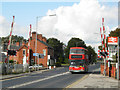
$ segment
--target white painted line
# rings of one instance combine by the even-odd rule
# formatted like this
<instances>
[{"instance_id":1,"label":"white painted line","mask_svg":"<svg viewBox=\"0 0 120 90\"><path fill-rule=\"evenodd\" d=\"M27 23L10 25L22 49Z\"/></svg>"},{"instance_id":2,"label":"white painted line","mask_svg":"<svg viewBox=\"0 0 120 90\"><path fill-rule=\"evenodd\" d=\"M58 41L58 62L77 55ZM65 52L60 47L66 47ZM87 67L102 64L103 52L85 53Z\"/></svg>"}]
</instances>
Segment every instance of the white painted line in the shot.
<instances>
[{"instance_id":1,"label":"white painted line","mask_svg":"<svg viewBox=\"0 0 120 90\"><path fill-rule=\"evenodd\" d=\"M31 84L35 83L49 79L63 75L71 73L69 72L64 72L66 73L59 74L45 78L37 80L31 82L27 82L23 84L12 86L7 88L16 88L20 87Z\"/></svg>"}]
</instances>

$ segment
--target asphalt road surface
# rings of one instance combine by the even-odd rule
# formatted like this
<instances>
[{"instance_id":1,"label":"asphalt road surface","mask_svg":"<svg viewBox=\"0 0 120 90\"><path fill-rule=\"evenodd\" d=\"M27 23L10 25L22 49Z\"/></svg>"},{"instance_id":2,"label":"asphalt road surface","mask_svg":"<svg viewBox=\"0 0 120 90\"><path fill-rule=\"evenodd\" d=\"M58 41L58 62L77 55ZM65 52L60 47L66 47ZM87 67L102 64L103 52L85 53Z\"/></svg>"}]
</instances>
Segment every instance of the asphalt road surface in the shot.
<instances>
[{"instance_id":1,"label":"asphalt road surface","mask_svg":"<svg viewBox=\"0 0 120 90\"><path fill-rule=\"evenodd\" d=\"M2 88L13 88L11 89L20 88L64 88L82 78L86 75L92 73L93 71L94 70L100 67L100 63L96 63L98 64L90 65L89 68L89 72L87 73L80 73L72 74L68 71L68 67L64 67L55 69L48 71L44 72L40 73L42 72L33 75L33 74L28 75L17 78L4 80L2 82Z\"/></svg>"}]
</instances>

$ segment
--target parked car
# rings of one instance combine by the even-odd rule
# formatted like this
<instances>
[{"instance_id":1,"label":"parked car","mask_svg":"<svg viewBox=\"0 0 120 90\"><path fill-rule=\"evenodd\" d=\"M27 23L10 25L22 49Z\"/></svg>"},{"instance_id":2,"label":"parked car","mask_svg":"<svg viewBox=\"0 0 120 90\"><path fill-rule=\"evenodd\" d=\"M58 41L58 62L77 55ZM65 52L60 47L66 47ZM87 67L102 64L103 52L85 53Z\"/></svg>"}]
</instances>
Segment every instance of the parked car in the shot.
<instances>
[{"instance_id":1,"label":"parked car","mask_svg":"<svg viewBox=\"0 0 120 90\"><path fill-rule=\"evenodd\" d=\"M32 65L34 66L29 66L29 69L34 69L32 68L36 69L34 68L40 68L44 66L41 65Z\"/></svg>"}]
</instances>

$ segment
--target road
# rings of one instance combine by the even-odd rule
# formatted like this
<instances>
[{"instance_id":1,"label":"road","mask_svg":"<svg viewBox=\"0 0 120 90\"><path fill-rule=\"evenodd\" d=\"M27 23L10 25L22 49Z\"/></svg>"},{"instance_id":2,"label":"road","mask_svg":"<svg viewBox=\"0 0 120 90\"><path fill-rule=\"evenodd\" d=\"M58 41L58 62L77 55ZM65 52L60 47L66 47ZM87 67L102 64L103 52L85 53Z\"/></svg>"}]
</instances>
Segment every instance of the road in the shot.
<instances>
[{"instance_id":1,"label":"road","mask_svg":"<svg viewBox=\"0 0 120 90\"><path fill-rule=\"evenodd\" d=\"M89 73L80 73L72 74L68 71L68 67L63 67L59 68L44 72L40 73L42 72L36 74L32 74L20 77L19 77L12 79L3 80L2 83L2 87L5 88L64 88L82 78L86 75L92 73L92 71L100 67L100 63L98 63L94 65L90 65L89 68Z\"/></svg>"}]
</instances>

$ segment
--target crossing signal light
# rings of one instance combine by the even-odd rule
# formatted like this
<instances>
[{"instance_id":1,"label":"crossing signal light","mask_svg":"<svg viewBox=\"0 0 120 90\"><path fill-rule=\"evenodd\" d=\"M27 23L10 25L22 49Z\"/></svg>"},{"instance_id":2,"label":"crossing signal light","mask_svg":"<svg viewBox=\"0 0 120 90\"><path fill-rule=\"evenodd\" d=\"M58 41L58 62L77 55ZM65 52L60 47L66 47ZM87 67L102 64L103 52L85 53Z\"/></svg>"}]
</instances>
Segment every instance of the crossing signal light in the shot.
<instances>
[{"instance_id":1,"label":"crossing signal light","mask_svg":"<svg viewBox=\"0 0 120 90\"><path fill-rule=\"evenodd\" d=\"M16 57L16 50L8 50L8 55L12 55L11 56L15 55Z\"/></svg>"},{"instance_id":2,"label":"crossing signal light","mask_svg":"<svg viewBox=\"0 0 120 90\"><path fill-rule=\"evenodd\" d=\"M108 52L105 52L105 55L108 55Z\"/></svg>"},{"instance_id":3,"label":"crossing signal light","mask_svg":"<svg viewBox=\"0 0 120 90\"><path fill-rule=\"evenodd\" d=\"M100 55L105 56L109 55L108 54L108 52L100 52Z\"/></svg>"},{"instance_id":4,"label":"crossing signal light","mask_svg":"<svg viewBox=\"0 0 120 90\"><path fill-rule=\"evenodd\" d=\"M106 52L100 52L100 55L105 56L106 56L105 53Z\"/></svg>"}]
</instances>

